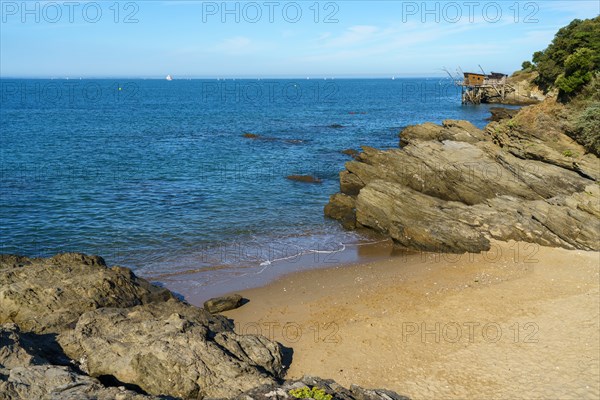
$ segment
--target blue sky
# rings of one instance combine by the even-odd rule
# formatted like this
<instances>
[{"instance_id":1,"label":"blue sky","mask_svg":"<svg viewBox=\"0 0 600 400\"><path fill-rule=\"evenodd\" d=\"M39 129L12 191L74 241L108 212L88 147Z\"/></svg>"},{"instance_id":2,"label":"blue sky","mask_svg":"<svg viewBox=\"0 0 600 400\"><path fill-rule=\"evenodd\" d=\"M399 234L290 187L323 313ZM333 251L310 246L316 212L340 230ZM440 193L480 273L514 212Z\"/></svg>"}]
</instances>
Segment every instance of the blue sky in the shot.
<instances>
[{"instance_id":1,"label":"blue sky","mask_svg":"<svg viewBox=\"0 0 600 400\"><path fill-rule=\"evenodd\" d=\"M165 1L29 2L0 0L0 77L164 77L167 73L179 77L354 77L431 76L442 75L444 66L454 72L459 65L464 70L479 70L478 63L487 71L512 72L535 51L545 48L557 30L575 18L592 18L600 13L600 1L443 1L439 2L405 1L274 1L239 2Z\"/></svg>"}]
</instances>

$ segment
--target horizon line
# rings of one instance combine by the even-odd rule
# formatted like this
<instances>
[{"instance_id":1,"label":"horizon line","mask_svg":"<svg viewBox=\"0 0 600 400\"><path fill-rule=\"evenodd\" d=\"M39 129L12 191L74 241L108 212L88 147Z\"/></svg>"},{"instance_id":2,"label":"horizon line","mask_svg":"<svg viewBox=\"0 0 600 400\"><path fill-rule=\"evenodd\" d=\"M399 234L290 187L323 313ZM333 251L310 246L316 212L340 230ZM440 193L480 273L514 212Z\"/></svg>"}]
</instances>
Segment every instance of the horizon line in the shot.
<instances>
[{"instance_id":1,"label":"horizon line","mask_svg":"<svg viewBox=\"0 0 600 400\"><path fill-rule=\"evenodd\" d=\"M173 80L273 80L278 79L313 80L332 80L355 79L387 79L420 78L437 78L444 77L444 74L431 75L409 74L400 74L396 75L364 75L346 76L342 75L338 76L326 75L304 76L291 75L287 76L189 76L172 76ZM58 76L0 76L0 79L8 79L55 80L75 80L94 79L99 80L122 79L151 80L165 80L167 76L132 76L128 75L118 76Z\"/></svg>"}]
</instances>

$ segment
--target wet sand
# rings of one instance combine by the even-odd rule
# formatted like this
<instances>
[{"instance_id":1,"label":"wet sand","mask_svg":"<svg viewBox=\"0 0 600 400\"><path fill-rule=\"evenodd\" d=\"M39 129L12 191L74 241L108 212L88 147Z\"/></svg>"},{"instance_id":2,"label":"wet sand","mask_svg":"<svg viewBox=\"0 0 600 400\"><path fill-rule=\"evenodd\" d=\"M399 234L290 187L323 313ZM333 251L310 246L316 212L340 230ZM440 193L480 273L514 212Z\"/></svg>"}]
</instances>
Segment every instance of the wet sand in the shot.
<instances>
[{"instance_id":1,"label":"wet sand","mask_svg":"<svg viewBox=\"0 0 600 400\"><path fill-rule=\"evenodd\" d=\"M285 259L265 264L249 266L241 265L217 265L201 269L154 276L144 276L148 279L180 295L191 304L202 306L203 302L211 298L238 291L261 287L292 273L317 269L325 269L343 265L352 265L384 260L402 254L406 254L395 249L390 239L367 231L362 240L355 243L326 243L318 250L312 250L308 249L298 254L298 249L294 247L290 248L290 256Z\"/></svg>"},{"instance_id":2,"label":"wet sand","mask_svg":"<svg viewBox=\"0 0 600 400\"><path fill-rule=\"evenodd\" d=\"M377 261L297 272L283 277L266 286L239 292L251 301L239 309L224 314L235 321L239 333L260 333L293 349L293 359L288 371L289 378L311 375L334 379L343 385L356 384L366 387L388 388L415 399L506 399L510 398L597 399L600 395L600 253L547 248L525 243L496 243L489 252L475 255L413 254L389 255ZM377 249L369 248L381 256Z\"/></svg>"}]
</instances>

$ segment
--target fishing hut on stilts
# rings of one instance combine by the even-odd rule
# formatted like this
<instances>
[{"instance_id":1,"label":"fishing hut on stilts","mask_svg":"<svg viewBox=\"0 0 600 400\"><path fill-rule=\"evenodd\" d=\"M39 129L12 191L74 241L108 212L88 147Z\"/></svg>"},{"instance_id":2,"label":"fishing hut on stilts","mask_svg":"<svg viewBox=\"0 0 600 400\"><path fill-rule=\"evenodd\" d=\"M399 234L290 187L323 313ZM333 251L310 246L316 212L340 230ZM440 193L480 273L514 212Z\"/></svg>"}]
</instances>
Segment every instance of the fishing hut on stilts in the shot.
<instances>
[{"instance_id":1,"label":"fishing hut on stilts","mask_svg":"<svg viewBox=\"0 0 600 400\"><path fill-rule=\"evenodd\" d=\"M482 73L462 72L464 79L456 79L449 74L454 81L456 86L461 86L462 104L475 104L486 103L488 98L495 97L499 97L503 102L506 98L507 93L514 91L513 87L507 83L508 75L494 72L487 74L482 69Z\"/></svg>"}]
</instances>

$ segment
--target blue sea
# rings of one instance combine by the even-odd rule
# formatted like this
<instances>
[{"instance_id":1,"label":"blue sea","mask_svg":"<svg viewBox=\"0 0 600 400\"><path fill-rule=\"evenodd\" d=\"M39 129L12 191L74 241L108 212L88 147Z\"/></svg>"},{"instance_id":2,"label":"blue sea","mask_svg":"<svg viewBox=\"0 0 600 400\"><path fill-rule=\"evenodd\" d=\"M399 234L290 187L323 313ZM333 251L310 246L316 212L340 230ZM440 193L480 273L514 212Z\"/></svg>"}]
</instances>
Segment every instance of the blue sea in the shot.
<instances>
[{"instance_id":1,"label":"blue sea","mask_svg":"<svg viewBox=\"0 0 600 400\"><path fill-rule=\"evenodd\" d=\"M365 145L380 148L398 148L398 134L404 126L430 121L438 123L445 119L466 119L483 128L489 115L489 106L461 106L460 90L445 78L410 79L162 80L1 80L0 197L0 252L46 257L61 252L79 252L102 255L109 265L117 264L130 267L139 275L164 283L174 276L186 283L186 291L215 288L252 271L259 273L275 261L303 254L325 254L365 240L360 234L344 231L337 222L324 219L323 207L339 187L338 174L350 158L340 151ZM292 174L314 175L323 181L319 184L306 184L285 179ZM244 137L245 132L259 135L253 139Z\"/></svg>"}]
</instances>

